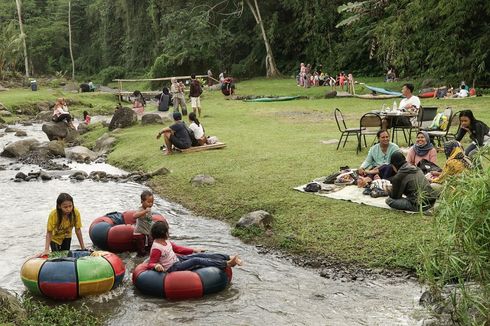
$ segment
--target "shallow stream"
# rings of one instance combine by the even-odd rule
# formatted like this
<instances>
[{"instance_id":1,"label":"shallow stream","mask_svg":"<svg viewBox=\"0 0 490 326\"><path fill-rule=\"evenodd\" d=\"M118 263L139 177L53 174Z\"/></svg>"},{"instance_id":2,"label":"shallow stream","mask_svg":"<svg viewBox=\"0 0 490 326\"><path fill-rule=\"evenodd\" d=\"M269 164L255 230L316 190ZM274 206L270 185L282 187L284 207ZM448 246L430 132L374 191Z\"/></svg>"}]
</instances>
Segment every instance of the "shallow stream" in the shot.
<instances>
[{"instance_id":1,"label":"shallow stream","mask_svg":"<svg viewBox=\"0 0 490 326\"><path fill-rule=\"evenodd\" d=\"M171 325L185 323L190 325L415 325L428 314L417 304L422 291L418 283L380 277L375 280L367 280L360 282L342 282L320 277L318 272L298 267L284 259L261 254L256 247L247 245L230 235L230 228L225 223L195 215L178 205L157 196L154 209L164 215L170 222L172 239L178 244L203 247L210 251L239 254L245 262L244 267L234 268L232 285L223 292L196 300L172 302L159 298L148 297L135 290L130 279L130 271L142 260L131 254L121 255L127 265L127 272L122 286L105 295L78 300L74 305L85 303L98 314L105 316L108 325ZM108 212L132 209L139 207L139 193L148 187L135 183L97 182L89 180L79 182L68 179L69 171L60 172L64 177L47 181L33 181L16 183L11 180L17 172L39 171L39 167L22 165L11 159L0 158L0 162L6 169L0 171L1 196L0 201L0 287L20 294L24 291L19 272L24 260L43 249L47 217L61 191L72 195L82 216L84 241L90 247L91 243L88 233L88 227L93 219ZM95 170L116 174L125 172L106 164L71 164L72 168L89 172ZM47 140L39 125L23 127L19 125L28 135L42 141ZM0 140L0 151L8 142L20 139L7 132ZM78 247L78 240L73 235L72 248Z\"/></svg>"}]
</instances>

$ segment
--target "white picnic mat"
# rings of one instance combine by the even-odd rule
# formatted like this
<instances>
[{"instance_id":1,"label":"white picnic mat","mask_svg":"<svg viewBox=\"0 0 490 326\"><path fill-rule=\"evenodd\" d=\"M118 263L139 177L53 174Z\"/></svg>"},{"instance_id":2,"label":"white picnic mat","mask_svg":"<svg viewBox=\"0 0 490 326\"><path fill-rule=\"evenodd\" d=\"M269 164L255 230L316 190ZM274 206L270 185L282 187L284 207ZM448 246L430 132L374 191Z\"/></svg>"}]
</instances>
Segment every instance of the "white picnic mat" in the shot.
<instances>
[{"instance_id":1,"label":"white picnic mat","mask_svg":"<svg viewBox=\"0 0 490 326\"><path fill-rule=\"evenodd\" d=\"M374 198L368 195L362 195L364 188L360 188L355 185L351 185L339 187L333 191L324 191L325 187L331 187L334 185L325 185L317 181L326 179L324 178L320 178L315 180L317 182L322 186L322 190L318 192L311 192L308 194L312 194L329 198L350 201L355 203L378 207L388 209L392 209L385 203L386 197L382 197ZM293 188L297 191L308 193L303 190L306 184ZM329 190L332 188L326 188Z\"/></svg>"}]
</instances>

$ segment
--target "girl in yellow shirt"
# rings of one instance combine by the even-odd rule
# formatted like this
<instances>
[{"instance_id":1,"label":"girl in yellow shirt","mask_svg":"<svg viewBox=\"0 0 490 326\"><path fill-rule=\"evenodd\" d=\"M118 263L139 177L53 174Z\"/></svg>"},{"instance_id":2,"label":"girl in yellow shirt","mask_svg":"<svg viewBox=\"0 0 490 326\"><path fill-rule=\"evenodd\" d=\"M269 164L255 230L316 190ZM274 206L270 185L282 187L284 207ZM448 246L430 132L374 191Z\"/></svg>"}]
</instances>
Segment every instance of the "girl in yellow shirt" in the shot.
<instances>
[{"instance_id":1,"label":"girl in yellow shirt","mask_svg":"<svg viewBox=\"0 0 490 326\"><path fill-rule=\"evenodd\" d=\"M52 252L56 251L69 250L70 248L73 228L75 227L75 233L78 239L81 249L85 249L81 228L81 220L79 211L74 206L73 199L68 193L62 193L57 197L56 209L53 209L49 215L47 225L45 248L43 254L44 255L48 254L50 247Z\"/></svg>"}]
</instances>

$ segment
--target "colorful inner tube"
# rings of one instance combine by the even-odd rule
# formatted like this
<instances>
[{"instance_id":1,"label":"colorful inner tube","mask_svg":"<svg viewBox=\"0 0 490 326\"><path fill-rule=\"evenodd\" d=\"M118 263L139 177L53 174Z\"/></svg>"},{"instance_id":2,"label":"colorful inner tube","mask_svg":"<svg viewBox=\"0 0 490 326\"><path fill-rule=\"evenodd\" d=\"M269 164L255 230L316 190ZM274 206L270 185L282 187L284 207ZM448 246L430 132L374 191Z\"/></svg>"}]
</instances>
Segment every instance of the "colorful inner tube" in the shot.
<instances>
[{"instance_id":1,"label":"colorful inner tube","mask_svg":"<svg viewBox=\"0 0 490 326\"><path fill-rule=\"evenodd\" d=\"M214 267L206 267L190 271L182 271L167 273L147 269L147 263L142 263L135 268L132 275L132 280L137 289L143 293L148 295L166 298L170 300L178 300L199 298L204 295L219 292L225 289L232 279L232 269L228 267L224 270Z\"/></svg>"},{"instance_id":2,"label":"colorful inner tube","mask_svg":"<svg viewBox=\"0 0 490 326\"><path fill-rule=\"evenodd\" d=\"M141 234L134 234L136 220L134 216L135 211L127 211L123 213L113 212L115 213L109 213L101 217L96 218L92 223L89 230L89 235L94 245L98 248L117 253L128 251L137 251L137 239L145 236ZM161 214L153 214L152 218L154 222L157 221L164 221L165 219Z\"/></svg>"},{"instance_id":3,"label":"colorful inner tube","mask_svg":"<svg viewBox=\"0 0 490 326\"><path fill-rule=\"evenodd\" d=\"M101 294L110 291L122 282L125 274L125 266L121 259L116 255L112 253L104 251L99 251L77 250L68 252L68 257L49 259L46 257L37 257L27 260L23 265L21 269L21 278L24 284L30 292L36 295L43 295L52 299L59 300L73 300L83 296Z\"/></svg>"}]
</instances>

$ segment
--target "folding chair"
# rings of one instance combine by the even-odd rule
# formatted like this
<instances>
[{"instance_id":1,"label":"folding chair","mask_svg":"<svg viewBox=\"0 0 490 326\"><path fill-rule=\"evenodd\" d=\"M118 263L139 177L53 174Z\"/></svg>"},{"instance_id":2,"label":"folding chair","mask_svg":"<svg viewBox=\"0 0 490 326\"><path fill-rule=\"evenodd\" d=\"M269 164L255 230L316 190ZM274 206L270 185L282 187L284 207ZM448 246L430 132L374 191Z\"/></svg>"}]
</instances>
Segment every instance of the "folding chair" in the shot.
<instances>
[{"instance_id":1,"label":"folding chair","mask_svg":"<svg viewBox=\"0 0 490 326\"><path fill-rule=\"evenodd\" d=\"M365 113L360 119L360 125L358 131L359 132L358 137L358 145L356 153L362 150L362 137L364 140L364 144L367 148L366 135L376 135L379 130L382 129L382 119L379 114L373 113ZM374 144L374 139L373 142Z\"/></svg>"},{"instance_id":2,"label":"folding chair","mask_svg":"<svg viewBox=\"0 0 490 326\"><path fill-rule=\"evenodd\" d=\"M334 112L335 119L339 130L341 132L341 136L340 138L337 146L337 150L338 150L344 136L345 136L343 147L344 148L347 140L350 135L354 135L358 136L359 132L359 128L347 128L343 115L340 109L336 108Z\"/></svg>"},{"instance_id":3,"label":"folding chair","mask_svg":"<svg viewBox=\"0 0 490 326\"><path fill-rule=\"evenodd\" d=\"M419 115L418 113L416 125L409 129L409 145L411 145L412 133L414 129L416 133L420 130L425 130L430 125L437 114L437 107L421 107L419 110Z\"/></svg>"},{"instance_id":4,"label":"folding chair","mask_svg":"<svg viewBox=\"0 0 490 326\"><path fill-rule=\"evenodd\" d=\"M431 138L437 139L437 146L441 147L441 141L444 142L448 141L450 136L449 132L452 126L458 126L459 128L459 110L457 114L453 114L452 112L452 108L448 107L449 108L446 108L443 114L448 118L448 122L447 125L444 130L431 130L427 131L427 132ZM451 138L454 138L454 133Z\"/></svg>"}]
</instances>

